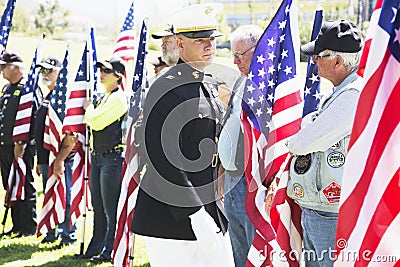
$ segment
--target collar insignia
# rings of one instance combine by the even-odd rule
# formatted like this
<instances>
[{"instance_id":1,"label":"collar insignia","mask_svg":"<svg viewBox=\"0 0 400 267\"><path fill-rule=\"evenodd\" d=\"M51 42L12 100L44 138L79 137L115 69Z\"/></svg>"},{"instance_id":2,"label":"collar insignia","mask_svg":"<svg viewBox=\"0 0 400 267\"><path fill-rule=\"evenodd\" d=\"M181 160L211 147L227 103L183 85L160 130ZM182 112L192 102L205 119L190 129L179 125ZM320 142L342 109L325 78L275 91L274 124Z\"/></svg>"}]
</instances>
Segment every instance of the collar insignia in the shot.
<instances>
[{"instance_id":1,"label":"collar insignia","mask_svg":"<svg viewBox=\"0 0 400 267\"><path fill-rule=\"evenodd\" d=\"M193 77L196 79L200 78L199 77L199 72L197 71L193 71L195 72L192 72Z\"/></svg>"}]
</instances>

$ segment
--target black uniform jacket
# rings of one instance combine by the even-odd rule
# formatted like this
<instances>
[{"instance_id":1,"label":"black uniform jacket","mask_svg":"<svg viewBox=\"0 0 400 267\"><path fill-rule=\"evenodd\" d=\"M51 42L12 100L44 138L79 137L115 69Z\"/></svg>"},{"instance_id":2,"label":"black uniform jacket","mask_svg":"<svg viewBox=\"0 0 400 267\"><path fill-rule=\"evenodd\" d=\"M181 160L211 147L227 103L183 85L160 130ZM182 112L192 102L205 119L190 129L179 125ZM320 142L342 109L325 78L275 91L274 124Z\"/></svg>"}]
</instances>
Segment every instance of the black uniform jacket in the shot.
<instances>
[{"instance_id":1,"label":"black uniform jacket","mask_svg":"<svg viewBox=\"0 0 400 267\"><path fill-rule=\"evenodd\" d=\"M215 100L209 86L201 86L205 75L180 60L177 65L155 81L150 89L145 101L142 126L136 130L135 140L139 142L139 155L142 163L146 164L146 171L141 181L136 204L132 227L133 232L141 235L164 238L188 240L196 240L195 236L192 230L189 216L197 211L203 206L224 233L227 227L227 221L221 209L216 203L216 181L213 176L214 168L212 162L215 158L216 148L215 138L216 134L216 119L222 115L215 104Z\"/></svg>"}]
</instances>

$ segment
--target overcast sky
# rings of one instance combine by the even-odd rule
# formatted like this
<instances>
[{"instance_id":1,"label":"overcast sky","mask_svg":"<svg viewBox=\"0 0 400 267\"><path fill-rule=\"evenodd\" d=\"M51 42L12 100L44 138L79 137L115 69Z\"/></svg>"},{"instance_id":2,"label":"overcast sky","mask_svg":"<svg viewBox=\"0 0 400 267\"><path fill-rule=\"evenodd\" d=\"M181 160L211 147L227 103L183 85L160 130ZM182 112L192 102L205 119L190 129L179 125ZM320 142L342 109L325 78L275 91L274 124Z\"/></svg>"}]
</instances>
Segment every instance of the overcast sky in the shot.
<instances>
[{"instance_id":1,"label":"overcast sky","mask_svg":"<svg viewBox=\"0 0 400 267\"><path fill-rule=\"evenodd\" d=\"M70 10L70 19L84 23L91 23L97 28L107 26L117 27L119 31L126 16L132 0L58 0L62 8ZM135 6L135 24L140 26L144 17L149 17L149 27L158 27L155 25L160 25L159 27L166 23L165 16L173 12L183 6L188 4L189 0L134 0ZM55 0L17 0L16 5L25 9L31 14L35 14L39 3L43 3Z\"/></svg>"},{"instance_id":2,"label":"overcast sky","mask_svg":"<svg viewBox=\"0 0 400 267\"><path fill-rule=\"evenodd\" d=\"M118 27L121 27L124 19L133 0L58 0L61 6L71 11L71 15L76 16L87 17L88 21L100 26L100 24L113 24ZM144 17L149 16L151 20L148 22L152 24L162 24L166 23L163 14L168 14L183 6L183 5L189 1L185 0L135 0L135 19L136 25L140 25Z\"/></svg>"}]
</instances>

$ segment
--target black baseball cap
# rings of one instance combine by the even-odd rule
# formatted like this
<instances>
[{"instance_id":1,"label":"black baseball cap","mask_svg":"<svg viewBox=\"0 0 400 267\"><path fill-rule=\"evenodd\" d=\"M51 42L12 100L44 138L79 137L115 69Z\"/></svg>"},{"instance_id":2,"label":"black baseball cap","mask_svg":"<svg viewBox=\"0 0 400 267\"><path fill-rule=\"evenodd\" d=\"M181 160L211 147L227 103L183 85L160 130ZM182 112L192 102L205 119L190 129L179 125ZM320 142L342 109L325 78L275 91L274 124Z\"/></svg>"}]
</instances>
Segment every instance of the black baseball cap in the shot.
<instances>
[{"instance_id":1,"label":"black baseball cap","mask_svg":"<svg viewBox=\"0 0 400 267\"><path fill-rule=\"evenodd\" d=\"M155 67L167 66L166 62L163 61L161 57L158 57L157 59L151 62L151 64Z\"/></svg>"},{"instance_id":2,"label":"black baseball cap","mask_svg":"<svg viewBox=\"0 0 400 267\"><path fill-rule=\"evenodd\" d=\"M123 76L125 72L125 64L122 59L117 57L114 57L109 60L105 60L96 62L96 66L99 67L104 66L105 68L113 70L115 74L120 75L118 76Z\"/></svg>"},{"instance_id":3,"label":"black baseball cap","mask_svg":"<svg viewBox=\"0 0 400 267\"><path fill-rule=\"evenodd\" d=\"M41 67L46 69L50 69L59 68L61 67L61 62L56 58L52 56L49 56L49 57L42 59L41 62L36 65L36 67Z\"/></svg>"},{"instance_id":4,"label":"black baseball cap","mask_svg":"<svg viewBox=\"0 0 400 267\"><path fill-rule=\"evenodd\" d=\"M327 21L322 27L319 36L313 41L301 46L301 50L304 54L309 55L316 55L323 51L327 49L334 51L340 52L353 53L360 51L362 48L362 36L361 32L353 22L346 20Z\"/></svg>"},{"instance_id":5,"label":"black baseball cap","mask_svg":"<svg viewBox=\"0 0 400 267\"><path fill-rule=\"evenodd\" d=\"M8 52L6 51L1 55L0 60L0 65L7 64L22 65L23 65L23 61L21 57L17 54L12 52Z\"/></svg>"}]
</instances>

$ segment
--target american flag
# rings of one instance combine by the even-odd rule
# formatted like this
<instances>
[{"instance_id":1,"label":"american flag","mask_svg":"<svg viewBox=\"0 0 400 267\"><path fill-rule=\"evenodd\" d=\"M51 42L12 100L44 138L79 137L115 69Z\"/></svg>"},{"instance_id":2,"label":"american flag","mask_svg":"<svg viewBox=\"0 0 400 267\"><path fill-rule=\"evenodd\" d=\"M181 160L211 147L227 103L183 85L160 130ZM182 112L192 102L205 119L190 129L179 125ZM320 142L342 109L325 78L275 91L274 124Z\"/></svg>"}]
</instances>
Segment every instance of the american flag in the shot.
<instances>
[{"instance_id":1,"label":"american flag","mask_svg":"<svg viewBox=\"0 0 400 267\"><path fill-rule=\"evenodd\" d=\"M133 245L133 234L130 230L133 218L135 204L137 196L138 186L140 178L139 173L140 172L138 155L134 143L134 137L135 127L141 111L140 106L142 89L145 83L145 72L144 67L146 53L147 27L145 22L143 22L141 30L139 46L133 81L132 89L133 93L130 100L130 107L128 113L128 120L127 125L128 129L125 156L123 167L121 191L117 211L117 218L118 218L114 243L113 258L114 266L130 266L129 254Z\"/></svg>"},{"instance_id":2,"label":"american flag","mask_svg":"<svg viewBox=\"0 0 400 267\"><path fill-rule=\"evenodd\" d=\"M134 3L133 1L131 5L121 30L117 38L117 41L114 47L114 50L113 55L117 57L121 58L126 61L133 60L134 58L134 38L135 34L134 29Z\"/></svg>"},{"instance_id":3,"label":"american flag","mask_svg":"<svg viewBox=\"0 0 400 267\"><path fill-rule=\"evenodd\" d=\"M289 152L285 145L285 141L300 129L303 104L301 98L298 78L299 50L300 45L297 19L296 0L284 0L271 22L260 39L254 53L244 91L242 121L245 139L245 157L246 161L245 174L247 179L248 189L246 197L246 207L248 216L256 228L256 233L248 255L246 266L266 266L271 259L271 264L275 264L274 260L279 260L278 256L269 258L271 249L279 255L282 251L287 252L286 248L296 249L301 248L301 239L297 239L301 230L300 221L295 212L280 214L278 218L270 217L266 214L264 201L268 187L288 158ZM291 265L292 261L277 263ZM281 206L288 206L289 198ZM271 224L273 220L281 223ZM275 229L281 225L284 229ZM283 233L285 236L276 236Z\"/></svg>"},{"instance_id":4,"label":"american flag","mask_svg":"<svg viewBox=\"0 0 400 267\"><path fill-rule=\"evenodd\" d=\"M85 207L84 205L90 206L90 193L88 183L85 187L85 177L89 177L90 166L88 148L85 149L86 141L88 137L84 117L85 112L83 107L85 100L89 99L90 91L90 74L93 64L90 59L91 59L88 47L92 45L92 41L88 41L83 52L81 61L76 76L75 81L71 86L69 97L66 105L67 107L66 116L64 120L63 133L68 132L78 133L78 141L75 145L75 155L72 169L73 173L72 177L71 198L71 226L75 223ZM83 203L82 200L85 195L85 189L86 191L86 198Z\"/></svg>"},{"instance_id":5,"label":"american flag","mask_svg":"<svg viewBox=\"0 0 400 267\"><path fill-rule=\"evenodd\" d=\"M364 74L364 86L359 99L349 145L349 149L344 170L343 181L336 236L336 243L337 259L334 266L400 266L400 247L397 240L400 230L400 203L398 199L400 192L399 184L400 176L400 114L398 107L400 100L400 0L384 0L382 5L381 12L376 28L372 35L372 40L368 59ZM359 257L354 259L355 254Z\"/></svg>"},{"instance_id":6,"label":"american flag","mask_svg":"<svg viewBox=\"0 0 400 267\"><path fill-rule=\"evenodd\" d=\"M13 140L14 142L22 140L23 141L28 141L31 123L31 119L32 113L37 111L38 103L41 103L42 98L42 93L39 87L38 88L39 72L40 68L35 66L41 61L44 40L43 37L40 41L38 46L35 51L34 57L31 64L30 71L21 96L15 121L15 126L13 130Z\"/></svg>"},{"instance_id":7,"label":"american flag","mask_svg":"<svg viewBox=\"0 0 400 267\"><path fill-rule=\"evenodd\" d=\"M371 45L372 37L376 29L381 10L383 0L377 0L375 4L375 7L371 17L369 26L365 40L363 48L363 51L358 68L357 73L359 75L362 77L364 76L364 72L367 62L369 51Z\"/></svg>"},{"instance_id":8,"label":"american flag","mask_svg":"<svg viewBox=\"0 0 400 267\"><path fill-rule=\"evenodd\" d=\"M53 173L54 162L62 143L62 125L65 115L65 108L67 89L67 82L69 58L69 48L67 48L64 60L58 75L57 80L51 95L48 110L45 121L44 148L50 151L49 162L49 171L42 209L40 213L37 231L38 236L45 234L50 230L55 228L55 226L64 221L65 217L66 202L65 189L66 188L64 175L57 177Z\"/></svg>"},{"instance_id":9,"label":"american flag","mask_svg":"<svg viewBox=\"0 0 400 267\"><path fill-rule=\"evenodd\" d=\"M126 62L131 61L129 60L134 60L134 39L135 35L134 24L134 1L131 5L121 30L117 38L116 43L114 47L113 57L118 57L122 59ZM123 91L126 85L126 71L125 71L123 80L121 84L121 87Z\"/></svg>"},{"instance_id":10,"label":"american flag","mask_svg":"<svg viewBox=\"0 0 400 267\"><path fill-rule=\"evenodd\" d=\"M0 24L0 55L3 53L6 48L8 40L10 29L12 25L12 19L13 17L16 0L9 0L5 9L2 16Z\"/></svg>"},{"instance_id":11,"label":"american flag","mask_svg":"<svg viewBox=\"0 0 400 267\"><path fill-rule=\"evenodd\" d=\"M4 205L10 207L17 201L25 199L25 188L26 170L26 166L24 160L18 156L18 161L14 158L12 163L8 180Z\"/></svg>"},{"instance_id":12,"label":"american flag","mask_svg":"<svg viewBox=\"0 0 400 267\"><path fill-rule=\"evenodd\" d=\"M320 93L320 79L318 75L318 65L313 61L310 55L308 58L306 81L304 89L304 99L303 118L308 114L318 110L319 104L322 96ZM311 41L315 40L319 34L322 25L323 17L322 3L323 2L319 1L315 15L312 33L311 37Z\"/></svg>"}]
</instances>

